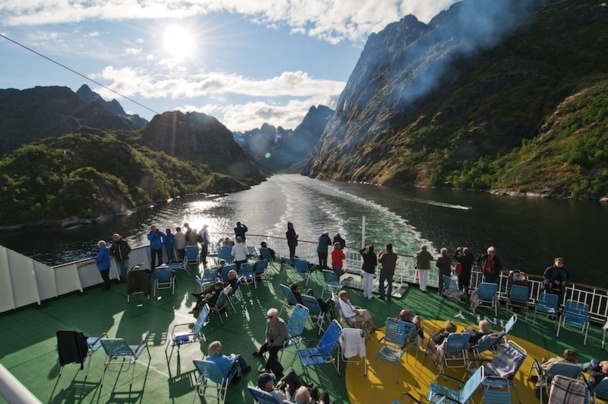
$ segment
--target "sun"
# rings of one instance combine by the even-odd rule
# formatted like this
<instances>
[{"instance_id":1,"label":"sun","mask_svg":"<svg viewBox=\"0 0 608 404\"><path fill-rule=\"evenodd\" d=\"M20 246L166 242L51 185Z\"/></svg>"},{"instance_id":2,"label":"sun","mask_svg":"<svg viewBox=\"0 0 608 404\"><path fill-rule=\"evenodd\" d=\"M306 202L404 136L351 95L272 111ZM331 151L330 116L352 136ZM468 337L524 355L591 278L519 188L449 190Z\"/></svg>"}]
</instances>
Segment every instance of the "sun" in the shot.
<instances>
[{"instance_id":1,"label":"sun","mask_svg":"<svg viewBox=\"0 0 608 404\"><path fill-rule=\"evenodd\" d=\"M165 50L176 60L183 60L194 53L195 44L194 37L191 31L189 31L186 27L175 25L170 25L166 27L163 38Z\"/></svg>"}]
</instances>

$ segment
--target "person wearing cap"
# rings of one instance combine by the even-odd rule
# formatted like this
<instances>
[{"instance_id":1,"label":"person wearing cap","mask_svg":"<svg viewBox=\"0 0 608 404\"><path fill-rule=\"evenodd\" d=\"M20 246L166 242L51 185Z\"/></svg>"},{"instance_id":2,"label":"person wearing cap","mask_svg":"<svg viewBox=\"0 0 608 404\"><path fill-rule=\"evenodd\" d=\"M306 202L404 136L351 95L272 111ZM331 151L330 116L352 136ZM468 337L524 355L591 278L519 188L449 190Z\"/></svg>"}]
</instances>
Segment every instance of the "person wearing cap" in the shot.
<instances>
[{"instance_id":1,"label":"person wearing cap","mask_svg":"<svg viewBox=\"0 0 608 404\"><path fill-rule=\"evenodd\" d=\"M328 269L327 263L329 246L332 244L332 241L328 234L328 232L324 232L318 239L318 245L317 250L319 262L319 267L322 269Z\"/></svg>"},{"instance_id":2,"label":"person wearing cap","mask_svg":"<svg viewBox=\"0 0 608 404\"><path fill-rule=\"evenodd\" d=\"M246 244L243 237L237 236L236 240L236 244L232 247L231 256L233 257L236 268L237 274L240 270L240 266L248 261L248 252Z\"/></svg>"},{"instance_id":3,"label":"person wearing cap","mask_svg":"<svg viewBox=\"0 0 608 404\"><path fill-rule=\"evenodd\" d=\"M247 226L241 223L242 222L238 222L237 221L236 226L234 229L235 237L237 240L239 236L240 237L242 238L242 242L246 240L246 238L245 234L248 230Z\"/></svg>"},{"instance_id":4,"label":"person wearing cap","mask_svg":"<svg viewBox=\"0 0 608 404\"><path fill-rule=\"evenodd\" d=\"M110 251L106 244L105 240L100 240L97 244L99 248L97 254L93 258L96 263L97 267L102 278L104 283L102 290L110 290L111 286L110 275L110 268L111 264L110 259Z\"/></svg>"},{"instance_id":5,"label":"person wearing cap","mask_svg":"<svg viewBox=\"0 0 608 404\"><path fill-rule=\"evenodd\" d=\"M214 341L209 344L208 350L209 354L205 358L205 360L211 361L217 364L224 377L227 377L238 365L239 370L233 381L238 381L242 374L251 370L251 368L241 356L237 354L232 354L228 356L224 355L222 345L220 341Z\"/></svg>"},{"instance_id":6,"label":"person wearing cap","mask_svg":"<svg viewBox=\"0 0 608 404\"><path fill-rule=\"evenodd\" d=\"M543 285L544 283L545 292L559 295L561 302L561 297L565 288L566 282L569 278L569 274L568 270L564 267L565 260L561 257L557 257L554 261L554 265L546 268L543 275L544 277Z\"/></svg>"},{"instance_id":7,"label":"person wearing cap","mask_svg":"<svg viewBox=\"0 0 608 404\"><path fill-rule=\"evenodd\" d=\"M269 371L269 363L278 362L277 358L279 350L283 347L284 343L289 337L288 330L284 320L279 317L278 309L272 308L267 311L267 322L265 336L265 342L261 345L259 349L253 352L253 356L259 357L264 353L269 351L269 356L265 366L262 372Z\"/></svg>"}]
</instances>

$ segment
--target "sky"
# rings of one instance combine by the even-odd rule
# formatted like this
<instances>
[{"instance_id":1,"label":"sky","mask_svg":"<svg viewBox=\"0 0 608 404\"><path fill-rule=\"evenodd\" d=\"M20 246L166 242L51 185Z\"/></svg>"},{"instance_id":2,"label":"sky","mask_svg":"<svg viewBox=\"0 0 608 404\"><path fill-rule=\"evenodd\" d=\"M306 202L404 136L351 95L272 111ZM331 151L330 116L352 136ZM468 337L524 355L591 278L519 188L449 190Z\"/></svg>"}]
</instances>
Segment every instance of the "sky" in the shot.
<instances>
[{"instance_id":1,"label":"sky","mask_svg":"<svg viewBox=\"0 0 608 404\"><path fill-rule=\"evenodd\" d=\"M149 120L157 113L175 110L201 112L215 117L232 131L244 131L260 127L264 122L291 130L300 123L311 106L325 105L333 109L357 62L369 35L411 13L425 23L457 0L120 0L0 0L0 81L0 88L28 89L37 86L65 86L75 91L84 83L107 100L117 99L128 114L137 114Z\"/></svg>"}]
</instances>

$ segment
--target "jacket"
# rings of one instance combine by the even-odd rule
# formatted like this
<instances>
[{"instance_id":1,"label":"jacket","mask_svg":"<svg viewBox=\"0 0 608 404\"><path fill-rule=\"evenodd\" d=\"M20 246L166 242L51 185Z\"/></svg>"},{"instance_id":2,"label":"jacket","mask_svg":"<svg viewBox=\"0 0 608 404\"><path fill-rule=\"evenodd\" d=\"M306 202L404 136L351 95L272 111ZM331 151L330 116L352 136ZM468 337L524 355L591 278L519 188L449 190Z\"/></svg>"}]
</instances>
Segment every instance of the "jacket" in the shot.
<instances>
[{"instance_id":1,"label":"jacket","mask_svg":"<svg viewBox=\"0 0 608 404\"><path fill-rule=\"evenodd\" d=\"M131 248L126 240L121 238L117 241L113 242L110 248L110 255L119 260L124 260L129 258L129 254L131 250Z\"/></svg>"},{"instance_id":2,"label":"jacket","mask_svg":"<svg viewBox=\"0 0 608 404\"><path fill-rule=\"evenodd\" d=\"M105 271L110 269L110 257L109 248L106 246L99 248L98 252L94 258L96 262L98 270L101 271Z\"/></svg>"},{"instance_id":3,"label":"jacket","mask_svg":"<svg viewBox=\"0 0 608 404\"><path fill-rule=\"evenodd\" d=\"M390 277L394 276L396 264L398 258L397 254L392 251L381 251L378 256L378 261L382 266L380 272L382 275Z\"/></svg>"},{"instance_id":4,"label":"jacket","mask_svg":"<svg viewBox=\"0 0 608 404\"><path fill-rule=\"evenodd\" d=\"M362 270L367 273L373 274L375 273L375 269L377 265L377 258L375 253L364 248L360 250L360 254L362 255L363 259Z\"/></svg>"}]
</instances>

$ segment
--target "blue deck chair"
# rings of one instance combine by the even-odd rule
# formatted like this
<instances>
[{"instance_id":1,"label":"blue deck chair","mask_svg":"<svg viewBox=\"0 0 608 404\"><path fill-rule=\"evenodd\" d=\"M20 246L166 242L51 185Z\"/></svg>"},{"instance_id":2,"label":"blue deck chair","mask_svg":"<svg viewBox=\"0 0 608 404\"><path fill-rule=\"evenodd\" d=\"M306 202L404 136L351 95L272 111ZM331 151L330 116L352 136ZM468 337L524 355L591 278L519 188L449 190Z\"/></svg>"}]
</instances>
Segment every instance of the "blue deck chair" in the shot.
<instances>
[{"instance_id":1,"label":"blue deck chair","mask_svg":"<svg viewBox=\"0 0 608 404\"><path fill-rule=\"evenodd\" d=\"M237 313L235 305L235 302L240 302L242 305L246 303L241 290L241 286L244 282L244 277L240 276L237 280L232 289L228 289L224 288L224 291L227 292L226 295L228 303L228 307L236 314Z\"/></svg>"},{"instance_id":2,"label":"blue deck chair","mask_svg":"<svg viewBox=\"0 0 608 404\"><path fill-rule=\"evenodd\" d=\"M603 327L602 332L602 349L604 349L605 345L605 340L608 333L608 320L607 318L606 322Z\"/></svg>"},{"instance_id":3,"label":"blue deck chair","mask_svg":"<svg viewBox=\"0 0 608 404\"><path fill-rule=\"evenodd\" d=\"M339 341L339 350L342 363L351 363L359 365L363 364L363 373L365 377L367 374L367 358L366 354L367 352L365 344L366 338L366 334L363 330L351 328L343 328Z\"/></svg>"},{"instance_id":4,"label":"blue deck chair","mask_svg":"<svg viewBox=\"0 0 608 404\"><path fill-rule=\"evenodd\" d=\"M259 250L260 255L262 255L265 261L266 260L271 266L275 267L276 260L272 258L272 257L268 248L266 248L260 247Z\"/></svg>"},{"instance_id":5,"label":"blue deck chair","mask_svg":"<svg viewBox=\"0 0 608 404\"><path fill-rule=\"evenodd\" d=\"M473 354L474 358L481 359L481 354L487 351L495 352L499 343L504 340L506 334L503 332L499 333L493 333L482 336L477 342L476 344L470 347L470 350Z\"/></svg>"},{"instance_id":6,"label":"blue deck chair","mask_svg":"<svg viewBox=\"0 0 608 404\"><path fill-rule=\"evenodd\" d=\"M525 316L524 321L527 321L528 312L530 308L533 304L529 298L529 289L527 286L513 285L511 288L507 301L507 307L523 309L525 312Z\"/></svg>"},{"instance_id":7,"label":"blue deck chair","mask_svg":"<svg viewBox=\"0 0 608 404\"><path fill-rule=\"evenodd\" d=\"M171 331L167 346L165 350L165 355L167 355L167 351L170 345L171 347L171 351L168 360L170 361L175 347L177 346L177 353L179 357L181 345L190 344L197 342L201 339L206 342L206 338L203 332L203 328L207 322L210 311L209 305L205 304L194 323L182 323L174 325Z\"/></svg>"},{"instance_id":8,"label":"blue deck chair","mask_svg":"<svg viewBox=\"0 0 608 404\"><path fill-rule=\"evenodd\" d=\"M231 264L233 259L231 254L232 252L232 246L223 246L217 249L217 256L218 264L221 259L225 260L226 264Z\"/></svg>"},{"instance_id":9,"label":"blue deck chair","mask_svg":"<svg viewBox=\"0 0 608 404\"><path fill-rule=\"evenodd\" d=\"M308 310L309 314L309 318L313 327L318 326L318 335L320 335L323 330L323 325L326 318L326 312L323 312L319 303L315 297L306 295L301 296L303 304Z\"/></svg>"},{"instance_id":10,"label":"blue deck chair","mask_svg":"<svg viewBox=\"0 0 608 404\"><path fill-rule=\"evenodd\" d=\"M289 337L285 341L283 347L280 352L280 357L279 361L282 359L283 351L292 346L296 346L296 349L303 340L303 336L302 335L305 328L306 323L309 317L309 311L304 305L297 304L295 307L287 324L288 333Z\"/></svg>"},{"instance_id":11,"label":"blue deck chair","mask_svg":"<svg viewBox=\"0 0 608 404\"><path fill-rule=\"evenodd\" d=\"M285 404L279 401L271 394L260 389L256 387L248 386L247 389L253 398L255 403L264 404Z\"/></svg>"},{"instance_id":12,"label":"blue deck chair","mask_svg":"<svg viewBox=\"0 0 608 404\"><path fill-rule=\"evenodd\" d=\"M119 373L121 371L125 364L132 368L131 382L130 387L133 384L134 374L137 361L143 352L147 350L149 360L151 360L150 352L145 339L138 345L129 345L123 338L115 338L113 339L101 339L100 342L107 356L104 365L104 369L100 385L101 387L103 384L106 372L109 366L114 365L120 367Z\"/></svg>"},{"instance_id":13,"label":"blue deck chair","mask_svg":"<svg viewBox=\"0 0 608 404\"><path fill-rule=\"evenodd\" d=\"M257 260L253 265L253 275L254 285L255 289L257 289L258 279L264 277L268 266L268 261L266 260Z\"/></svg>"},{"instance_id":14,"label":"blue deck chair","mask_svg":"<svg viewBox=\"0 0 608 404\"><path fill-rule=\"evenodd\" d=\"M426 398L429 403L456 403L463 404L468 403L475 392L481 385L482 381L484 378L484 368L478 368L472 375L470 379L465 383L444 374L438 374L434 381L430 384L429 391ZM448 379L462 386L459 390L455 390L443 385L437 383L437 381L441 376L444 380Z\"/></svg>"},{"instance_id":15,"label":"blue deck chair","mask_svg":"<svg viewBox=\"0 0 608 404\"><path fill-rule=\"evenodd\" d=\"M392 401L391 404L400 404L404 403L403 399L408 398L409 401L406 402L412 402L416 403L421 404L421 401L420 401L414 397L411 393L404 391L398 399Z\"/></svg>"},{"instance_id":16,"label":"blue deck chair","mask_svg":"<svg viewBox=\"0 0 608 404\"><path fill-rule=\"evenodd\" d=\"M405 352L407 333L406 334L405 322L400 321L396 321L392 318L387 318L385 324L385 335L382 340L383 344L377 353L375 361L381 359L390 363L396 364L398 368L396 376L396 382L399 383L399 377L402 365L402 358Z\"/></svg>"},{"instance_id":17,"label":"blue deck chair","mask_svg":"<svg viewBox=\"0 0 608 404\"><path fill-rule=\"evenodd\" d=\"M506 344L507 342L507 336L513 328L516 323L519 317L515 314L513 314L510 318L505 324L502 332L503 336L502 342Z\"/></svg>"},{"instance_id":18,"label":"blue deck chair","mask_svg":"<svg viewBox=\"0 0 608 404\"><path fill-rule=\"evenodd\" d=\"M457 304L461 299L465 292L460 290L458 286L458 281L449 276L445 275L443 277L443 284L444 288L441 294L451 300L454 304L455 310L458 309L458 313L454 316L464 319L461 308Z\"/></svg>"},{"instance_id":19,"label":"blue deck chair","mask_svg":"<svg viewBox=\"0 0 608 404\"><path fill-rule=\"evenodd\" d=\"M259 255L257 251L255 246L247 245L247 249L249 257L256 258L257 260L258 255Z\"/></svg>"},{"instance_id":20,"label":"blue deck chair","mask_svg":"<svg viewBox=\"0 0 608 404\"><path fill-rule=\"evenodd\" d=\"M567 325L571 325L577 328L585 335L584 340L584 345L586 345L589 327L589 304L578 302L571 300L567 300L565 304L559 319L556 334L559 338L560 328L566 328Z\"/></svg>"},{"instance_id":21,"label":"blue deck chair","mask_svg":"<svg viewBox=\"0 0 608 404\"><path fill-rule=\"evenodd\" d=\"M328 363L332 363L336 369L336 370L339 375L339 360L333 357L333 352L338 344L338 342L342 332L342 328L336 320L333 320L319 341L317 346L312 348L298 349L296 353L301 365L306 372L307 367L320 365Z\"/></svg>"},{"instance_id":22,"label":"blue deck chair","mask_svg":"<svg viewBox=\"0 0 608 404\"><path fill-rule=\"evenodd\" d=\"M489 361L483 365L485 378L482 383L485 388L504 388L506 382L517 393L514 387L514 381L516 375L527 356L527 351L511 340L507 344L498 346L496 355ZM474 370L467 370L465 376L473 374ZM473 361L484 362L485 360L472 359Z\"/></svg>"},{"instance_id":23,"label":"blue deck chair","mask_svg":"<svg viewBox=\"0 0 608 404\"><path fill-rule=\"evenodd\" d=\"M77 363L81 365L79 370L83 370L84 363L88 358L86 374L88 377L92 356L101 346L101 339L107 337L107 333L103 332L100 336L92 337L87 337L83 332L74 330L58 330L56 334L60 368L59 376L61 376L64 365L71 363Z\"/></svg>"},{"instance_id":24,"label":"blue deck chair","mask_svg":"<svg viewBox=\"0 0 608 404\"><path fill-rule=\"evenodd\" d=\"M293 261L296 272L302 276L306 281L305 285L307 285L311 275L311 271L309 265L309 264L306 260L298 258L294 258Z\"/></svg>"},{"instance_id":25,"label":"blue deck chair","mask_svg":"<svg viewBox=\"0 0 608 404\"><path fill-rule=\"evenodd\" d=\"M280 287L283 293L284 297L281 304L282 304L281 308L279 312L279 316L281 315L283 308L284 308L288 309L297 305L298 304L297 300L295 296L289 287L283 284L280 284Z\"/></svg>"},{"instance_id":26,"label":"blue deck chair","mask_svg":"<svg viewBox=\"0 0 608 404\"><path fill-rule=\"evenodd\" d=\"M194 263L198 266L200 263L200 256L199 249L197 245L186 245L185 248L184 264L184 268L190 275L190 272L188 268L190 263Z\"/></svg>"},{"instance_id":27,"label":"blue deck chair","mask_svg":"<svg viewBox=\"0 0 608 404\"><path fill-rule=\"evenodd\" d=\"M195 290L197 284L200 288L200 292L203 292L206 288L206 286L213 284L218 280L217 271L217 267L212 268L208 267L203 270L203 272L195 276Z\"/></svg>"},{"instance_id":28,"label":"blue deck chair","mask_svg":"<svg viewBox=\"0 0 608 404\"><path fill-rule=\"evenodd\" d=\"M604 400L608 400L608 377L604 377L601 381L591 388L591 393L594 399L594 403L598 399Z\"/></svg>"},{"instance_id":29,"label":"blue deck chair","mask_svg":"<svg viewBox=\"0 0 608 404\"><path fill-rule=\"evenodd\" d=\"M498 314L498 297L497 293L498 289L498 285L494 283L488 283L482 282L476 291L476 297L478 301L477 307L490 307L494 308L495 316L499 315ZM472 306L474 314L476 308Z\"/></svg>"},{"instance_id":30,"label":"blue deck chair","mask_svg":"<svg viewBox=\"0 0 608 404\"><path fill-rule=\"evenodd\" d=\"M417 360L419 350L419 346L422 340L419 337L418 331L415 324L399 320L405 330L406 340L405 352L407 358L407 348L411 346L415 348L416 354L416 358Z\"/></svg>"},{"instance_id":31,"label":"blue deck chair","mask_svg":"<svg viewBox=\"0 0 608 404\"><path fill-rule=\"evenodd\" d=\"M323 270L322 273L324 282L322 291L321 298L323 298L325 291L329 291L331 293L337 295L342 287L343 286L334 272L330 270Z\"/></svg>"},{"instance_id":32,"label":"blue deck chair","mask_svg":"<svg viewBox=\"0 0 608 404\"><path fill-rule=\"evenodd\" d=\"M550 365L547 370L543 371L538 361L534 360L532 367L536 374L540 383L540 404L542 404L547 400L543 400L544 395L549 395L552 380L558 376L564 376L571 379L579 379L582 373L582 367L578 364L567 362L557 362Z\"/></svg>"},{"instance_id":33,"label":"blue deck chair","mask_svg":"<svg viewBox=\"0 0 608 404\"><path fill-rule=\"evenodd\" d=\"M557 320L558 316L558 304L559 297L558 295L544 292L542 292L536 302L534 312L534 323L536 323L536 319L537 313L543 314L556 320Z\"/></svg>"},{"instance_id":34,"label":"blue deck chair","mask_svg":"<svg viewBox=\"0 0 608 404\"><path fill-rule=\"evenodd\" d=\"M173 296L175 291L175 273L169 267L165 266L160 266L155 268L154 272L154 296L156 296L156 291L160 289L171 289Z\"/></svg>"},{"instance_id":35,"label":"blue deck chair","mask_svg":"<svg viewBox=\"0 0 608 404\"><path fill-rule=\"evenodd\" d=\"M253 265L249 263L242 263L238 275L241 280L241 284L245 285L249 285L254 283Z\"/></svg>"},{"instance_id":36,"label":"blue deck chair","mask_svg":"<svg viewBox=\"0 0 608 404\"><path fill-rule=\"evenodd\" d=\"M226 399L227 391L230 382L238 372L238 366L234 367L229 375L224 376L219 367L215 362L204 360L195 360L193 362L197 374L197 378L195 386L195 400L197 395L204 397L205 399L210 398L216 399L218 403L224 403Z\"/></svg>"},{"instance_id":37,"label":"blue deck chair","mask_svg":"<svg viewBox=\"0 0 608 404\"><path fill-rule=\"evenodd\" d=\"M230 265L226 265L222 268L221 275L221 280L224 282L228 282L229 278L228 275L231 270L236 270L236 265L232 264L228 264Z\"/></svg>"},{"instance_id":38,"label":"blue deck chair","mask_svg":"<svg viewBox=\"0 0 608 404\"><path fill-rule=\"evenodd\" d=\"M494 384L501 387L489 388L484 388L483 401L484 403L499 404L512 404L511 394L510 387L509 383L505 381L501 378L492 377ZM486 380L490 379L490 377L486 377Z\"/></svg>"},{"instance_id":39,"label":"blue deck chair","mask_svg":"<svg viewBox=\"0 0 608 404\"><path fill-rule=\"evenodd\" d=\"M210 314L216 313L220 319L220 320L223 325L223 318L224 314L227 318L228 298L225 292L221 292L215 304L209 306L210 310Z\"/></svg>"},{"instance_id":40,"label":"blue deck chair","mask_svg":"<svg viewBox=\"0 0 608 404\"><path fill-rule=\"evenodd\" d=\"M445 343L441 351L442 353L438 363L441 373L443 373L443 365L449 368L466 368L468 364L468 353L467 355L469 340L471 335L468 333L450 333L446 338Z\"/></svg>"},{"instance_id":41,"label":"blue deck chair","mask_svg":"<svg viewBox=\"0 0 608 404\"><path fill-rule=\"evenodd\" d=\"M583 380L581 380L560 375L556 375L552 381L549 396L547 403L550 404L578 403L587 404L589 403L590 393L588 386ZM541 403L543 402L541 398Z\"/></svg>"}]
</instances>

